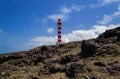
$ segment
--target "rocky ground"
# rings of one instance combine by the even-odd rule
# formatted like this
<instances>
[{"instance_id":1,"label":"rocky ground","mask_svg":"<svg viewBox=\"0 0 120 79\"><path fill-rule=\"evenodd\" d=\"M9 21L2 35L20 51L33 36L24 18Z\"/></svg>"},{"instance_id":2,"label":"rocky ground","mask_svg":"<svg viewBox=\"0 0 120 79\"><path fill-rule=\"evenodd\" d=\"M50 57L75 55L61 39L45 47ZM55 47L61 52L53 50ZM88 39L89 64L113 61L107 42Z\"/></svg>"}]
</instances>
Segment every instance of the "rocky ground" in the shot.
<instances>
[{"instance_id":1,"label":"rocky ground","mask_svg":"<svg viewBox=\"0 0 120 79\"><path fill-rule=\"evenodd\" d=\"M4 54L0 55L0 79L120 79L120 34L120 27L117 28L109 30L107 30L98 36L98 38L94 39L85 40L81 41L72 42L64 44L48 46L43 46L32 49L28 51L14 52L15 53Z\"/></svg>"}]
</instances>

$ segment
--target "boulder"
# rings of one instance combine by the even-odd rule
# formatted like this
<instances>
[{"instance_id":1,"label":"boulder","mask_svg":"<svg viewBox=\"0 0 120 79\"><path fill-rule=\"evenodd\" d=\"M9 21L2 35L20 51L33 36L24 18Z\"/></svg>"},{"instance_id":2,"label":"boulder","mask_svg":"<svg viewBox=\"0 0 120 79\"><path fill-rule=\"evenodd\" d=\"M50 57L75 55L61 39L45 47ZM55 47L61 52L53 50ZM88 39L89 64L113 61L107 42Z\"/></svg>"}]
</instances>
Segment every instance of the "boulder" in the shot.
<instances>
[{"instance_id":1,"label":"boulder","mask_svg":"<svg viewBox=\"0 0 120 79\"><path fill-rule=\"evenodd\" d=\"M74 62L78 60L78 59L77 55L75 55L69 54L71 55L67 55L63 57L62 57L57 61L61 63L59 64L66 64L70 62Z\"/></svg>"},{"instance_id":2,"label":"boulder","mask_svg":"<svg viewBox=\"0 0 120 79\"><path fill-rule=\"evenodd\" d=\"M89 40L91 41L87 40L83 40L82 42L81 49L81 56L84 57L88 57L92 56L96 53L97 47L95 44L94 40Z\"/></svg>"},{"instance_id":3,"label":"boulder","mask_svg":"<svg viewBox=\"0 0 120 79\"><path fill-rule=\"evenodd\" d=\"M41 48L41 52L42 51L48 50L48 47L46 46L42 46Z\"/></svg>"},{"instance_id":4,"label":"boulder","mask_svg":"<svg viewBox=\"0 0 120 79\"><path fill-rule=\"evenodd\" d=\"M120 30L117 34L117 41L120 41Z\"/></svg>"},{"instance_id":5,"label":"boulder","mask_svg":"<svg viewBox=\"0 0 120 79\"><path fill-rule=\"evenodd\" d=\"M120 75L120 63L114 63L116 64L112 64L110 68L108 68L109 73L112 75Z\"/></svg>"},{"instance_id":6,"label":"boulder","mask_svg":"<svg viewBox=\"0 0 120 79\"><path fill-rule=\"evenodd\" d=\"M94 62L94 65L99 66L105 66L107 65L103 62Z\"/></svg>"},{"instance_id":7,"label":"boulder","mask_svg":"<svg viewBox=\"0 0 120 79\"><path fill-rule=\"evenodd\" d=\"M0 64L4 63L4 62L14 59L19 59L23 57L15 54L12 55L10 55L0 56Z\"/></svg>"},{"instance_id":8,"label":"boulder","mask_svg":"<svg viewBox=\"0 0 120 79\"><path fill-rule=\"evenodd\" d=\"M30 75L27 79L40 79L36 76Z\"/></svg>"},{"instance_id":9,"label":"boulder","mask_svg":"<svg viewBox=\"0 0 120 79\"><path fill-rule=\"evenodd\" d=\"M59 71L61 70L59 70L60 66L60 65L56 63L53 63L52 65L48 67L50 73L55 73Z\"/></svg>"},{"instance_id":10,"label":"boulder","mask_svg":"<svg viewBox=\"0 0 120 79\"><path fill-rule=\"evenodd\" d=\"M78 63L75 63L71 64L71 65L67 67L66 72L65 72L67 76L71 78L75 77L78 73L83 73L84 71L84 65Z\"/></svg>"}]
</instances>

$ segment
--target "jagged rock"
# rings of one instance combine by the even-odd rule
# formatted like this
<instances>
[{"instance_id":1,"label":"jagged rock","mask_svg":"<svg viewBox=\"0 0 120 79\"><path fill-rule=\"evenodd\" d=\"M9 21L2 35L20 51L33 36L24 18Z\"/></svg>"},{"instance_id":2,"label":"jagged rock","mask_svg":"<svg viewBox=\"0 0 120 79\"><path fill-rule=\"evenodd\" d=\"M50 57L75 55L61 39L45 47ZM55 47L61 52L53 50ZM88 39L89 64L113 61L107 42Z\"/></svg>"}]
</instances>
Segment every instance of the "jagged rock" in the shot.
<instances>
[{"instance_id":1,"label":"jagged rock","mask_svg":"<svg viewBox=\"0 0 120 79\"><path fill-rule=\"evenodd\" d=\"M100 79L99 75L94 74L89 78L92 79Z\"/></svg>"},{"instance_id":2,"label":"jagged rock","mask_svg":"<svg viewBox=\"0 0 120 79\"><path fill-rule=\"evenodd\" d=\"M48 67L50 73L55 73L59 71L61 70L59 70L60 66L60 65L56 63L53 63L52 65Z\"/></svg>"},{"instance_id":3,"label":"jagged rock","mask_svg":"<svg viewBox=\"0 0 120 79\"><path fill-rule=\"evenodd\" d=\"M108 68L109 73L112 75L120 75L120 63L116 63L116 64L111 65L111 68Z\"/></svg>"},{"instance_id":4,"label":"jagged rock","mask_svg":"<svg viewBox=\"0 0 120 79\"><path fill-rule=\"evenodd\" d=\"M87 68L88 73L89 72L92 72L94 70L91 68Z\"/></svg>"},{"instance_id":5,"label":"jagged rock","mask_svg":"<svg viewBox=\"0 0 120 79\"><path fill-rule=\"evenodd\" d=\"M2 56L0 58L0 64L1 64L9 60L14 59L19 59L23 57L15 54L12 55L8 55Z\"/></svg>"},{"instance_id":6,"label":"jagged rock","mask_svg":"<svg viewBox=\"0 0 120 79\"><path fill-rule=\"evenodd\" d=\"M83 73L84 71L84 65L77 63L73 63L73 64L69 66L66 70L66 74L67 76L73 78L71 77L75 77L75 75L77 75L79 73Z\"/></svg>"},{"instance_id":7,"label":"jagged rock","mask_svg":"<svg viewBox=\"0 0 120 79\"><path fill-rule=\"evenodd\" d=\"M104 33L100 34L96 40L97 42L102 43L112 43L116 41L116 40L119 41L120 39L120 26L114 29L106 30Z\"/></svg>"},{"instance_id":8,"label":"jagged rock","mask_svg":"<svg viewBox=\"0 0 120 79\"><path fill-rule=\"evenodd\" d=\"M103 67L99 70L103 73L108 73L108 71L106 67Z\"/></svg>"},{"instance_id":9,"label":"jagged rock","mask_svg":"<svg viewBox=\"0 0 120 79\"><path fill-rule=\"evenodd\" d=\"M42 46L41 48L41 52L42 51L48 50L48 47L46 46Z\"/></svg>"},{"instance_id":10,"label":"jagged rock","mask_svg":"<svg viewBox=\"0 0 120 79\"><path fill-rule=\"evenodd\" d=\"M119 31L120 33L120 27L118 27L114 29L107 30L103 33L101 35L100 34L98 38L105 38L116 37L118 33Z\"/></svg>"},{"instance_id":11,"label":"jagged rock","mask_svg":"<svg viewBox=\"0 0 120 79\"><path fill-rule=\"evenodd\" d=\"M117 63L119 63L119 61L113 61L115 62L111 61L107 63L109 64L107 65L113 65Z\"/></svg>"},{"instance_id":12,"label":"jagged rock","mask_svg":"<svg viewBox=\"0 0 120 79\"><path fill-rule=\"evenodd\" d=\"M120 41L120 30L117 34L117 41Z\"/></svg>"},{"instance_id":13,"label":"jagged rock","mask_svg":"<svg viewBox=\"0 0 120 79\"><path fill-rule=\"evenodd\" d=\"M112 69L120 71L120 63L117 63L112 65Z\"/></svg>"},{"instance_id":14,"label":"jagged rock","mask_svg":"<svg viewBox=\"0 0 120 79\"><path fill-rule=\"evenodd\" d=\"M87 40L83 40L81 46L81 57L89 57L94 55L95 56L96 55L101 56L106 53L106 54L113 55L119 55L119 51L120 50L116 49L120 47L118 45L114 45L113 43L118 42L120 39L120 27L117 27L117 28L109 30L107 30L103 33L100 35L99 36L99 37L94 40L93 39ZM113 53L114 52L116 53Z\"/></svg>"},{"instance_id":15,"label":"jagged rock","mask_svg":"<svg viewBox=\"0 0 120 79\"><path fill-rule=\"evenodd\" d=\"M49 70L44 69L40 69L39 73L38 74L38 75L42 74L46 74L44 75L49 74L50 74Z\"/></svg>"},{"instance_id":16,"label":"jagged rock","mask_svg":"<svg viewBox=\"0 0 120 79\"><path fill-rule=\"evenodd\" d=\"M65 72L66 70L66 69L65 65L61 65L59 68L60 73L61 72Z\"/></svg>"},{"instance_id":17,"label":"jagged rock","mask_svg":"<svg viewBox=\"0 0 120 79\"><path fill-rule=\"evenodd\" d=\"M6 72L1 72L0 75L0 79L6 79L10 76L10 73ZM2 77L3 78L1 78L1 77Z\"/></svg>"},{"instance_id":18,"label":"jagged rock","mask_svg":"<svg viewBox=\"0 0 120 79\"><path fill-rule=\"evenodd\" d=\"M61 63L59 64L66 64L70 62L74 62L78 60L78 59L77 55L67 55L63 57L62 57L57 61Z\"/></svg>"},{"instance_id":19,"label":"jagged rock","mask_svg":"<svg viewBox=\"0 0 120 79\"><path fill-rule=\"evenodd\" d=\"M53 62L55 61L50 61L43 63L45 64L44 68L39 71L42 72L44 74L51 74L49 73L53 74L51 73L61 72L62 70L61 65L58 65L60 64Z\"/></svg>"},{"instance_id":20,"label":"jagged rock","mask_svg":"<svg viewBox=\"0 0 120 79\"><path fill-rule=\"evenodd\" d=\"M88 40L83 40L81 46L81 56L84 57L88 57L92 56L96 53L97 47L97 46L94 41L95 40L86 41Z\"/></svg>"},{"instance_id":21,"label":"jagged rock","mask_svg":"<svg viewBox=\"0 0 120 79\"><path fill-rule=\"evenodd\" d=\"M117 36L116 33L116 31L112 30L106 30L105 33L102 34L98 37L100 38L104 38L113 37Z\"/></svg>"},{"instance_id":22,"label":"jagged rock","mask_svg":"<svg viewBox=\"0 0 120 79\"><path fill-rule=\"evenodd\" d=\"M94 65L99 66L105 66L107 65L103 62L94 62Z\"/></svg>"},{"instance_id":23,"label":"jagged rock","mask_svg":"<svg viewBox=\"0 0 120 79\"><path fill-rule=\"evenodd\" d=\"M71 56L69 55L64 56L66 57L61 57L60 60L60 64L65 64L69 62L71 62Z\"/></svg>"},{"instance_id":24,"label":"jagged rock","mask_svg":"<svg viewBox=\"0 0 120 79\"><path fill-rule=\"evenodd\" d=\"M89 79L91 78L87 75L83 74L79 73L81 74L77 74L74 79Z\"/></svg>"},{"instance_id":25,"label":"jagged rock","mask_svg":"<svg viewBox=\"0 0 120 79\"><path fill-rule=\"evenodd\" d=\"M30 75L27 79L40 79L36 76Z\"/></svg>"}]
</instances>

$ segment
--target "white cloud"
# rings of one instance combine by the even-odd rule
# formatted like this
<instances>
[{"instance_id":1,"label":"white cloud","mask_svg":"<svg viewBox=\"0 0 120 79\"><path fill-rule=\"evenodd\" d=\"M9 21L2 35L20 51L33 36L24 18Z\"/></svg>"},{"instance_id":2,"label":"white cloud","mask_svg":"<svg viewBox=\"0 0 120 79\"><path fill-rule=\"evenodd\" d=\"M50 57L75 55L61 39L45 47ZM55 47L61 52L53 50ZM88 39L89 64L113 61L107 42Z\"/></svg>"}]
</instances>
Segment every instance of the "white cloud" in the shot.
<instances>
[{"instance_id":1,"label":"white cloud","mask_svg":"<svg viewBox=\"0 0 120 79\"><path fill-rule=\"evenodd\" d=\"M33 20L33 22L37 22L38 23L42 25L40 26L46 26L48 19L46 18L40 18L34 14L32 14Z\"/></svg>"},{"instance_id":2,"label":"white cloud","mask_svg":"<svg viewBox=\"0 0 120 79\"><path fill-rule=\"evenodd\" d=\"M81 10L81 6L77 5L73 4L75 5L73 5L70 7L69 8L65 6L61 8L58 10L60 12L53 14L49 15L48 18L55 21L59 18L64 19L62 20L67 20L69 18L69 14L73 12L77 12L75 11L79 12Z\"/></svg>"},{"instance_id":3,"label":"white cloud","mask_svg":"<svg viewBox=\"0 0 120 79\"><path fill-rule=\"evenodd\" d=\"M120 4L118 7L118 11L114 12L113 16L120 17Z\"/></svg>"},{"instance_id":4,"label":"white cloud","mask_svg":"<svg viewBox=\"0 0 120 79\"><path fill-rule=\"evenodd\" d=\"M100 21L97 22L100 24L106 24L110 23L113 19L113 17L108 15L104 15L103 19Z\"/></svg>"},{"instance_id":5,"label":"white cloud","mask_svg":"<svg viewBox=\"0 0 120 79\"><path fill-rule=\"evenodd\" d=\"M58 18L62 18L60 19L65 20L68 18L68 15L64 14L53 14L47 17L52 20L57 21Z\"/></svg>"},{"instance_id":6,"label":"white cloud","mask_svg":"<svg viewBox=\"0 0 120 79\"><path fill-rule=\"evenodd\" d=\"M0 30L0 36L1 36L8 34L1 29Z\"/></svg>"},{"instance_id":7,"label":"white cloud","mask_svg":"<svg viewBox=\"0 0 120 79\"><path fill-rule=\"evenodd\" d=\"M99 4L90 4L89 7L92 8L101 7L103 5Z\"/></svg>"},{"instance_id":8,"label":"white cloud","mask_svg":"<svg viewBox=\"0 0 120 79\"><path fill-rule=\"evenodd\" d=\"M113 14L109 15L104 15L102 20L98 21L98 24L108 24L113 20L116 18L119 18L120 16L120 4L118 7L118 11L115 11Z\"/></svg>"},{"instance_id":9,"label":"white cloud","mask_svg":"<svg viewBox=\"0 0 120 79\"><path fill-rule=\"evenodd\" d=\"M71 13L72 9L66 8L68 7L64 7L59 10L59 11L64 14L68 14Z\"/></svg>"},{"instance_id":10,"label":"white cloud","mask_svg":"<svg viewBox=\"0 0 120 79\"><path fill-rule=\"evenodd\" d=\"M0 29L0 33L2 33L2 29Z\"/></svg>"},{"instance_id":11,"label":"white cloud","mask_svg":"<svg viewBox=\"0 0 120 79\"><path fill-rule=\"evenodd\" d=\"M120 0L98 0L98 3L94 4L90 4L90 6L89 4L90 8L94 8L104 6L108 4L110 4L120 2Z\"/></svg>"},{"instance_id":12,"label":"white cloud","mask_svg":"<svg viewBox=\"0 0 120 79\"><path fill-rule=\"evenodd\" d=\"M54 32L54 28L48 28L47 31L48 33L52 34Z\"/></svg>"},{"instance_id":13,"label":"white cloud","mask_svg":"<svg viewBox=\"0 0 120 79\"><path fill-rule=\"evenodd\" d=\"M104 5L107 4L113 3L116 2L120 2L120 0L101 0Z\"/></svg>"},{"instance_id":14,"label":"white cloud","mask_svg":"<svg viewBox=\"0 0 120 79\"><path fill-rule=\"evenodd\" d=\"M51 45L56 44L57 37L45 36L38 36L40 37L36 37L32 39L29 41L28 45L34 47L44 45Z\"/></svg>"},{"instance_id":15,"label":"white cloud","mask_svg":"<svg viewBox=\"0 0 120 79\"><path fill-rule=\"evenodd\" d=\"M108 26L102 25L95 25L91 27L93 28L86 30L77 30L70 32L72 33L64 34L63 36L63 40L62 38L63 43L74 41L79 41L85 39L96 38L96 37L107 29L110 29L120 26L120 24L114 25L112 24ZM53 36L40 36L36 37L30 40L28 44L31 46L36 47L36 46L47 45L52 45L56 44L57 40L57 36L51 37Z\"/></svg>"},{"instance_id":16,"label":"white cloud","mask_svg":"<svg viewBox=\"0 0 120 79\"><path fill-rule=\"evenodd\" d=\"M34 21L40 22L40 18L36 16L33 14L32 13L32 17L36 20Z\"/></svg>"},{"instance_id":17,"label":"white cloud","mask_svg":"<svg viewBox=\"0 0 120 79\"><path fill-rule=\"evenodd\" d=\"M79 12L80 11L82 7L86 7L85 6L81 6L73 4L71 8L71 9L75 10Z\"/></svg>"},{"instance_id":18,"label":"white cloud","mask_svg":"<svg viewBox=\"0 0 120 79\"><path fill-rule=\"evenodd\" d=\"M120 3L118 9L120 12Z\"/></svg>"}]
</instances>

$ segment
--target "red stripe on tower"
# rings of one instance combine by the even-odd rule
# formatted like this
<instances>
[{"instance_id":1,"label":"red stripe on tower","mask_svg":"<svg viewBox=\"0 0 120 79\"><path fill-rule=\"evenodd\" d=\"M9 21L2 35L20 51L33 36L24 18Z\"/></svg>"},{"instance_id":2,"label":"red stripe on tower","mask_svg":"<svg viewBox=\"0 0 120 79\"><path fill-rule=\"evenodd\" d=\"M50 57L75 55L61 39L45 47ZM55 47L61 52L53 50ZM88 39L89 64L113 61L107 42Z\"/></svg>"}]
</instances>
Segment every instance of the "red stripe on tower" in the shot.
<instances>
[{"instance_id":1,"label":"red stripe on tower","mask_svg":"<svg viewBox=\"0 0 120 79\"><path fill-rule=\"evenodd\" d=\"M62 23L60 18L59 18L57 23L58 27L58 40L57 44L61 44L62 42Z\"/></svg>"}]
</instances>

